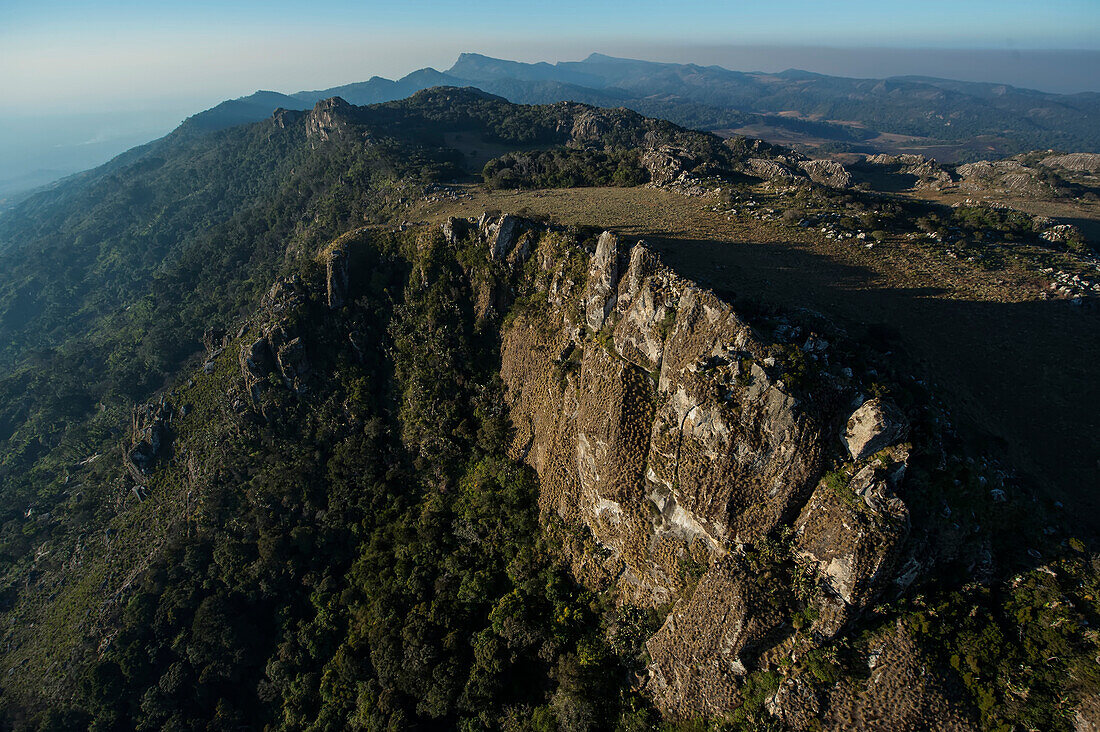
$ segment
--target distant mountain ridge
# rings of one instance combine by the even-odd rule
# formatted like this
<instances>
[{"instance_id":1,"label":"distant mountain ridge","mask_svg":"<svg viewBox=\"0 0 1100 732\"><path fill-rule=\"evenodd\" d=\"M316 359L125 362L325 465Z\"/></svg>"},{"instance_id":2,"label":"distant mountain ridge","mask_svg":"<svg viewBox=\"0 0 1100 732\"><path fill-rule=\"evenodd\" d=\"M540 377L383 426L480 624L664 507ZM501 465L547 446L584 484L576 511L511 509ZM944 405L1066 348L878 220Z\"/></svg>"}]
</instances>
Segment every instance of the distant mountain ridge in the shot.
<instances>
[{"instance_id":1,"label":"distant mountain ridge","mask_svg":"<svg viewBox=\"0 0 1100 732\"><path fill-rule=\"evenodd\" d=\"M525 63L464 52L450 69L443 72L426 67L395 81L376 76L364 82L287 95L264 91L217 105L186 120L187 127L217 129L266 118L275 108L308 109L319 100L338 95L355 106L391 101L434 86L473 86L517 103L534 104L574 101L600 106L623 107L699 129L732 130L753 126L774 132L779 137L795 135L859 153L879 150L869 142L883 133L907 136L930 143L961 143L981 139L984 152L960 150L958 159L1045 148L1100 152L1100 93L1062 95L990 83L967 82L913 76L872 79L837 77L795 69L774 73L734 71L719 67L625 59L594 53L581 61Z\"/></svg>"}]
</instances>

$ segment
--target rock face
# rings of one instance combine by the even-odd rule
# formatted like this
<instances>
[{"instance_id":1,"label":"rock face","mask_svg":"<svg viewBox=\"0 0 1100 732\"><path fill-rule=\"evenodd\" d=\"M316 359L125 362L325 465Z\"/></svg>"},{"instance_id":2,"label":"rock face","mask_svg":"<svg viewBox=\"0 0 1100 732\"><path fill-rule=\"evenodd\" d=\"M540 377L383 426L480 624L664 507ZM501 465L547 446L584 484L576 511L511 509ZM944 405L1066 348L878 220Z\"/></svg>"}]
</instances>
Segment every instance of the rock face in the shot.
<instances>
[{"instance_id":1,"label":"rock face","mask_svg":"<svg viewBox=\"0 0 1100 732\"><path fill-rule=\"evenodd\" d=\"M746 170L753 175L770 180L792 181L807 178L821 185L841 189L849 187L852 182L851 174L839 163L833 161L801 159L801 155L784 156L782 160L763 158L751 158L746 161Z\"/></svg>"},{"instance_id":2,"label":"rock face","mask_svg":"<svg viewBox=\"0 0 1100 732\"><path fill-rule=\"evenodd\" d=\"M894 155L886 153L875 154L867 155L864 160L867 164L892 166L893 165L903 165L907 166L916 165L921 165L929 160L922 155L916 154L900 154Z\"/></svg>"},{"instance_id":3,"label":"rock face","mask_svg":"<svg viewBox=\"0 0 1100 732\"><path fill-rule=\"evenodd\" d=\"M520 228L520 221L514 216L506 214L494 221L486 221L483 227L483 234L489 245L490 257L494 259L506 259L513 250L517 242Z\"/></svg>"},{"instance_id":4,"label":"rock face","mask_svg":"<svg viewBox=\"0 0 1100 732\"><path fill-rule=\"evenodd\" d=\"M589 269L588 287L584 295L585 321L588 327L594 331L601 330L616 301L615 287L619 279L618 238L610 232L604 232L598 239L597 248Z\"/></svg>"},{"instance_id":5,"label":"rock face","mask_svg":"<svg viewBox=\"0 0 1100 732\"><path fill-rule=\"evenodd\" d=\"M808 674L789 678L768 703L769 710L793 729L813 729L901 731L934 730L946 732L965 732L976 729L969 720L967 704L958 698L957 683L936 673L936 665L921 652L918 638L914 639L902 624L876 637L877 649L869 661L869 678L860 682L814 688Z\"/></svg>"},{"instance_id":6,"label":"rock face","mask_svg":"<svg viewBox=\"0 0 1100 732\"><path fill-rule=\"evenodd\" d=\"M608 120L596 110L584 110L575 116L570 134L571 142L575 144L583 144L597 142L608 130L610 126Z\"/></svg>"},{"instance_id":7,"label":"rock face","mask_svg":"<svg viewBox=\"0 0 1100 732\"><path fill-rule=\"evenodd\" d=\"M675 602L661 629L646 643L651 660L647 685L661 710L674 716L726 712L738 705L740 679L790 633L790 619L746 564L754 546L788 535L790 556L819 574L817 634L832 635L886 586L908 536L908 511L895 492L905 464L904 449L883 450L874 464L854 465L842 481L821 482L825 452L839 438L828 429L831 417L801 403L784 386L770 347L720 299L672 273L643 242L627 249L619 236L605 231L589 256L544 237L532 255L538 265L534 295L546 304L536 317L519 314L503 329L501 375L515 432L514 455L530 464L540 477L540 508L590 532L601 552L573 556L574 570L586 584L616 587L623 600L652 607ZM851 443L860 456L885 449L905 436L904 420L893 408L873 400L852 416Z\"/></svg>"},{"instance_id":8,"label":"rock face","mask_svg":"<svg viewBox=\"0 0 1100 732\"><path fill-rule=\"evenodd\" d=\"M1084 699L1078 706L1074 714L1073 722L1074 724L1074 732L1100 732L1100 695L1092 695Z\"/></svg>"},{"instance_id":9,"label":"rock face","mask_svg":"<svg viewBox=\"0 0 1100 732\"><path fill-rule=\"evenodd\" d=\"M955 180L951 174L934 160L918 154L905 154L893 155L883 154L868 155L863 162L868 165L882 166L892 168L894 172L912 176L916 178L913 188L924 188L936 190L940 190L953 184Z\"/></svg>"},{"instance_id":10,"label":"rock face","mask_svg":"<svg viewBox=\"0 0 1100 732\"><path fill-rule=\"evenodd\" d=\"M283 129L297 121L304 113L300 111L293 110L289 110L280 107L274 110L271 118L274 125Z\"/></svg>"},{"instance_id":11,"label":"rock face","mask_svg":"<svg viewBox=\"0 0 1100 732\"><path fill-rule=\"evenodd\" d=\"M301 336L296 333L283 321L270 326L266 331L265 336L271 352L274 356L275 367L287 388L297 392L302 391L304 384L304 377L308 375L310 370L309 362Z\"/></svg>"},{"instance_id":12,"label":"rock face","mask_svg":"<svg viewBox=\"0 0 1100 732\"><path fill-rule=\"evenodd\" d=\"M134 408L131 415L131 431L128 441L123 447L123 463L133 479L139 483L143 482L146 474L159 454L167 431L167 424L172 418L172 408L162 399L158 402L154 402Z\"/></svg>"},{"instance_id":13,"label":"rock face","mask_svg":"<svg viewBox=\"0 0 1100 732\"><path fill-rule=\"evenodd\" d=\"M1054 188L1041 180L1036 170L1027 166L1016 160L981 161L958 166L955 171L961 178L959 185L963 190L980 191L988 190L1027 195L1050 195L1055 192Z\"/></svg>"},{"instance_id":14,"label":"rock face","mask_svg":"<svg viewBox=\"0 0 1100 732\"><path fill-rule=\"evenodd\" d=\"M1047 167L1062 168L1073 172L1096 173L1100 172L1100 153L1071 153L1070 154L1049 156L1041 160L1041 164Z\"/></svg>"},{"instance_id":15,"label":"rock face","mask_svg":"<svg viewBox=\"0 0 1100 732\"><path fill-rule=\"evenodd\" d=\"M832 188L846 188L850 186L852 181L851 175L841 164L834 161L822 160L808 160L799 162L799 167L815 182Z\"/></svg>"},{"instance_id":16,"label":"rock face","mask_svg":"<svg viewBox=\"0 0 1100 732\"><path fill-rule=\"evenodd\" d=\"M338 96L318 101L313 109L306 115L306 127L307 135L325 141L345 130L348 126L347 117L353 110L353 106Z\"/></svg>"},{"instance_id":17,"label":"rock face","mask_svg":"<svg viewBox=\"0 0 1100 732\"><path fill-rule=\"evenodd\" d=\"M781 163L773 160L760 158L752 158L747 161L747 168L752 174L765 179L794 179L798 177L791 169Z\"/></svg>"},{"instance_id":18,"label":"rock face","mask_svg":"<svg viewBox=\"0 0 1100 732\"><path fill-rule=\"evenodd\" d=\"M892 486L896 484L899 473L903 474L906 456L903 452L888 460L879 460L865 466L847 481L821 481L795 523L797 554L817 568L830 595L843 605L826 602L832 612L823 612L820 631L831 636L854 611L867 605L891 575L909 532L909 515L907 507L896 495Z\"/></svg>"},{"instance_id":19,"label":"rock face","mask_svg":"<svg viewBox=\"0 0 1100 732\"><path fill-rule=\"evenodd\" d=\"M300 394L306 390L306 380L311 370L303 338L296 323L296 315L309 299L309 290L296 275L278 280L264 297L253 324L261 331L261 336L242 345L238 358L242 378L254 404L259 402L264 383L269 373L276 373L286 388ZM346 249L333 260L344 263L333 272L326 268L326 280L336 277L338 287L342 287L341 293L346 294L349 285L339 270L347 264L348 253ZM326 281L326 291L323 296L329 299L333 284Z\"/></svg>"},{"instance_id":20,"label":"rock face","mask_svg":"<svg viewBox=\"0 0 1100 732\"><path fill-rule=\"evenodd\" d=\"M726 552L727 545L760 538L773 528L792 500L809 488L821 462L820 428L762 368L763 346L722 301L672 274L643 244L634 246L625 262L616 235L603 234L589 263L586 286L571 280L562 262L543 252L547 298L557 330L551 333L519 319L504 333L502 373L517 433L517 447L542 477L541 503L565 518L588 526L600 543L611 550L621 588L642 603L656 605L676 596L683 584L682 562L694 556L705 562Z\"/></svg>"},{"instance_id":21,"label":"rock face","mask_svg":"<svg viewBox=\"0 0 1100 732\"><path fill-rule=\"evenodd\" d=\"M765 593L748 581L745 571L732 556L718 562L700 582L689 602L683 607L677 606L659 631L646 645L652 660L648 687L661 710L678 718L688 718L697 715L717 716L735 707L738 702L739 677L743 676L761 651L769 647L768 638L783 621Z\"/></svg>"},{"instance_id":22,"label":"rock face","mask_svg":"<svg viewBox=\"0 0 1100 732\"><path fill-rule=\"evenodd\" d=\"M854 460L860 460L902 439L907 431L907 424L904 416L892 405L878 398L869 400L855 410L847 422L843 440Z\"/></svg>"},{"instance_id":23,"label":"rock face","mask_svg":"<svg viewBox=\"0 0 1100 732\"><path fill-rule=\"evenodd\" d=\"M442 230L444 237L449 244L453 245L457 245L459 241L466 238L469 234L472 228L469 220L464 218L450 217L442 226Z\"/></svg>"},{"instance_id":24,"label":"rock face","mask_svg":"<svg viewBox=\"0 0 1100 732\"><path fill-rule=\"evenodd\" d=\"M340 308L355 295L352 285L355 280L362 280L363 260L362 253L366 250L370 232L365 226L343 234L330 244L322 249L316 258L325 267L325 294L327 306L331 309Z\"/></svg>"},{"instance_id":25,"label":"rock face","mask_svg":"<svg viewBox=\"0 0 1100 732\"><path fill-rule=\"evenodd\" d=\"M325 252L324 259L326 270L326 288L327 304L329 308L335 309L344 305L348 294L349 286L349 253L347 244L338 244L331 247Z\"/></svg>"},{"instance_id":26,"label":"rock face","mask_svg":"<svg viewBox=\"0 0 1100 732\"><path fill-rule=\"evenodd\" d=\"M242 347L239 356L239 362L246 389L255 403L259 398L258 384L274 366L269 343L265 336L257 339L250 344Z\"/></svg>"},{"instance_id":27,"label":"rock face","mask_svg":"<svg viewBox=\"0 0 1100 732\"><path fill-rule=\"evenodd\" d=\"M646 149L641 158L642 165L649 171L652 182L658 185L666 184L680 179L688 175L688 171L695 167L697 161L686 151L681 148L670 146L661 146L653 148Z\"/></svg>"}]
</instances>

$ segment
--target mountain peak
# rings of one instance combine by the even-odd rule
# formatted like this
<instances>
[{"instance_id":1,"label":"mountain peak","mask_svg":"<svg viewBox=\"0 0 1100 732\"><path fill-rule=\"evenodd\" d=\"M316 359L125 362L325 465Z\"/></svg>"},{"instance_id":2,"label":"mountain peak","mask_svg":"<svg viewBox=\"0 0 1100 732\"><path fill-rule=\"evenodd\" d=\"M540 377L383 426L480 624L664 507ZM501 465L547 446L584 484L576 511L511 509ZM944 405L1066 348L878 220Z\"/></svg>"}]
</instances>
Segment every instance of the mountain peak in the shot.
<instances>
[{"instance_id":1,"label":"mountain peak","mask_svg":"<svg viewBox=\"0 0 1100 732\"><path fill-rule=\"evenodd\" d=\"M333 96L321 100L317 102L314 108L316 110L344 110L348 109L352 106L340 96Z\"/></svg>"},{"instance_id":2,"label":"mountain peak","mask_svg":"<svg viewBox=\"0 0 1100 732\"><path fill-rule=\"evenodd\" d=\"M497 100L503 102L508 102L505 98L495 95L472 86L453 86L441 85L418 91L408 98L409 102L421 103L427 101L444 101L450 104L459 104L482 100Z\"/></svg>"},{"instance_id":3,"label":"mountain peak","mask_svg":"<svg viewBox=\"0 0 1100 732\"><path fill-rule=\"evenodd\" d=\"M535 82L551 81L593 87L603 86L599 81L590 75L574 71L562 64L551 64L547 62L529 63L499 59L475 53L462 53L456 62L446 73L450 75L475 82L511 79L520 81Z\"/></svg>"},{"instance_id":4,"label":"mountain peak","mask_svg":"<svg viewBox=\"0 0 1100 732\"><path fill-rule=\"evenodd\" d=\"M618 61L624 61L629 60L619 57L615 57L597 52L593 52L583 60L586 62L593 62L597 61L601 62Z\"/></svg>"}]
</instances>

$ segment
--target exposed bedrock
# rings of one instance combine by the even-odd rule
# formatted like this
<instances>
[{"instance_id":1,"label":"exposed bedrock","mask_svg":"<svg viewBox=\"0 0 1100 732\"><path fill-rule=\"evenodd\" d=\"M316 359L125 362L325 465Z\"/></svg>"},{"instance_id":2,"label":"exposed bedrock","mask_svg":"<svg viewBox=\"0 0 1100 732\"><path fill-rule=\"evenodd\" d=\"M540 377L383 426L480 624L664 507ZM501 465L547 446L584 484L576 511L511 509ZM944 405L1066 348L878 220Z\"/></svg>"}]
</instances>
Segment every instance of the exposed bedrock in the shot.
<instances>
[{"instance_id":1,"label":"exposed bedrock","mask_svg":"<svg viewBox=\"0 0 1100 732\"><path fill-rule=\"evenodd\" d=\"M838 492L821 480L827 454L835 453L850 414L823 414L820 405L804 404L783 382L771 349L723 300L675 274L642 242L629 247L613 233L605 232L580 267L575 256L544 237L535 252L538 295L546 310L510 319L502 332L502 376L516 433L515 452L538 471L541 507L591 531L601 551L572 560L582 580L604 586L615 583L623 600L653 607L675 603L661 630L650 641L650 690L665 713L704 709L716 713L736 707L739 679L789 628L789 618L759 596L758 584L745 582L744 551L783 532L790 538L790 558L818 576L819 635L831 635L884 586L908 536L908 513L892 489L904 469L904 450L877 454L874 466L857 461ZM861 415L858 454L886 449L905 436L898 414L889 405L878 405L881 413Z\"/></svg>"},{"instance_id":2,"label":"exposed bedrock","mask_svg":"<svg viewBox=\"0 0 1100 732\"><path fill-rule=\"evenodd\" d=\"M552 330L519 318L503 335L503 376L523 448L542 479L542 502L568 520L583 522L623 565L619 581L631 596L656 605L676 596L682 583L680 565L688 557L720 557L731 546L765 537L817 475L822 457L821 427L763 369L764 346L723 301L673 274L643 243L624 253L614 233L600 236L583 289L569 300L553 293L579 290L578 282L562 282L563 272L553 272L547 281ZM544 267L560 264L552 255L543 254Z\"/></svg>"}]
</instances>

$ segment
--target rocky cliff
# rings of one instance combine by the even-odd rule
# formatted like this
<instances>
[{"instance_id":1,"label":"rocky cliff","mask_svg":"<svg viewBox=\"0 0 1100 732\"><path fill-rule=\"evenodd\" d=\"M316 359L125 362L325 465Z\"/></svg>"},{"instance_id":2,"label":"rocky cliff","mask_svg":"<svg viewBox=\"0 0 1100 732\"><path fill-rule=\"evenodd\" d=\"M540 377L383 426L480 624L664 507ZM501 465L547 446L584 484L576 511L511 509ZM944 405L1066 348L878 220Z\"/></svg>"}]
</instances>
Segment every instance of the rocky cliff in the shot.
<instances>
[{"instance_id":1,"label":"rocky cliff","mask_svg":"<svg viewBox=\"0 0 1100 732\"><path fill-rule=\"evenodd\" d=\"M673 273L643 241L630 245L610 231L602 233L588 252L552 235L541 238L525 271L530 291L518 302L502 331L501 370L515 433L514 453L535 468L540 479L540 507L591 533L596 549L573 556L576 572L594 586L615 586L622 601L664 609L668 617L647 644L650 657L648 687L661 709L675 716L724 713L739 705L739 680L781 645L790 648L795 613L813 615L813 636L831 637L890 582L909 533L908 510L895 491L906 470L904 415L875 399L855 410L841 363L829 367L839 378L826 393L806 394L788 382L780 345L765 340L720 298ZM822 481L825 461L843 450L850 470ZM809 342L805 346L828 363L827 346Z\"/></svg>"},{"instance_id":2,"label":"rocky cliff","mask_svg":"<svg viewBox=\"0 0 1100 732\"><path fill-rule=\"evenodd\" d=\"M440 541L452 541L456 556L509 543L480 523L524 507L531 515L516 536L553 546L555 561L578 592L576 608L550 602L547 615L523 621L515 599L533 587L556 597L562 586L526 577L520 557L500 572L523 581L486 606L503 660L533 632L558 632L579 607L602 608L567 652L559 638L524 646L534 659L550 652L593 670L599 643L625 660L600 667L654 711L649 720L735 719L734 729L969 729L989 691L983 668L1015 669L1050 656L1054 641L1013 643L997 635L1008 618L1032 612L1078 644L1066 669L1092 663L1094 642L1067 597L1095 598L1091 574L1073 563L1049 561L1000 585L1008 601L989 591L996 567L1045 558L1010 519L1013 510L1039 516L1006 474L961 452L950 454L929 423L927 405L883 386L871 363L842 333L790 316L744 312L668 268L651 246L609 232L550 226L511 215L487 214L477 219L449 219L439 231L353 231L324 247L303 274L281 277L233 338L209 337L210 368L197 380L229 384L189 413L191 390L135 411L123 455L139 507L163 503L166 483L150 475L186 458L186 486L200 485L195 435L181 442L176 431L221 413L228 434L284 431L296 441L302 413L329 409L318 444L382 424L369 421L368 398L394 405L393 435L410 450L412 465L463 457L455 439L492 440L500 462L477 462L476 472L457 482L432 466L424 504L477 501L485 517L460 522L452 538L422 531L438 507L409 515L433 557ZM402 653L380 656L381 640L356 646L355 654L401 669L436 646L420 644L418 611L407 609L370 622L401 638ZM509 469L528 482L519 504L496 503L485 490L495 474ZM420 593L458 592L466 603L486 593L448 569ZM408 603L421 600L385 577L396 557L359 576ZM483 425L475 431L454 407L468 388ZM561 685L546 701L560 720L577 711ZM401 400L387 403L387 358L397 358ZM391 460L389 497L406 496L409 484ZM373 368L374 378L355 377L335 393L331 374ZM439 388L456 363L477 364L479 384L466 374ZM365 453L339 468L356 477L371 458ZM448 346L445 336L465 331L467 345ZM1090 709L1075 696L1064 710ZM997 683L1002 699L1018 687Z\"/></svg>"}]
</instances>

